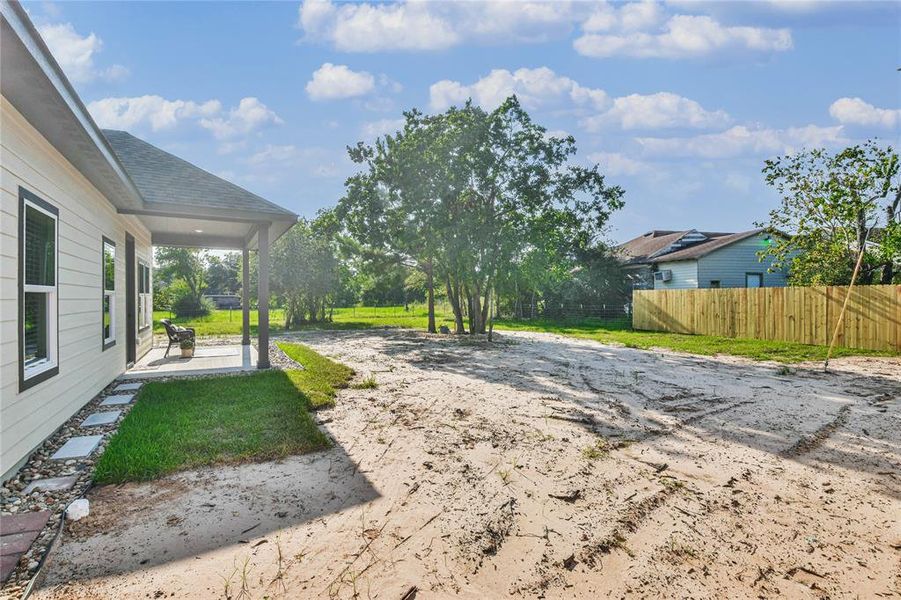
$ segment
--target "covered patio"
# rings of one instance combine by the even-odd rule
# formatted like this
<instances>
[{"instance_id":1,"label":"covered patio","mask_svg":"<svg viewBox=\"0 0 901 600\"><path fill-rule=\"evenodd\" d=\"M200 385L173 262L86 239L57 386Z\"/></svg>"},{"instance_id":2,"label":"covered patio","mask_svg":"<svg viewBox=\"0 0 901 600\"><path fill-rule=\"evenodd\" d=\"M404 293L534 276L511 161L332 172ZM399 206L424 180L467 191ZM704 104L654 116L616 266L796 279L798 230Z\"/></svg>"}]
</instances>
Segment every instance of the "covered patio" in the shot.
<instances>
[{"instance_id":1,"label":"covered patio","mask_svg":"<svg viewBox=\"0 0 901 600\"><path fill-rule=\"evenodd\" d=\"M156 346L141 358L120 377L120 379L141 379L182 376L190 376L233 373L256 370L260 365L257 349L251 345L223 345L205 346L201 344L196 348L193 357L183 359L176 349L165 356L166 347Z\"/></svg>"},{"instance_id":2,"label":"covered patio","mask_svg":"<svg viewBox=\"0 0 901 600\"><path fill-rule=\"evenodd\" d=\"M298 215L123 131L103 130L114 152L144 199L141 208L119 208L121 214L134 215L151 231L151 245L238 251L242 252L242 338L240 346L208 346L198 343L193 358L182 359L177 347L164 358L165 348L153 348L143 356L132 356L123 379L235 372L269 368L269 246L296 223ZM257 252L257 348L252 348L250 322L251 252ZM132 312L136 304L133 290L126 290L128 312ZM136 340L128 340L129 347L134 354Z\"/></svg>"}]
</instances>

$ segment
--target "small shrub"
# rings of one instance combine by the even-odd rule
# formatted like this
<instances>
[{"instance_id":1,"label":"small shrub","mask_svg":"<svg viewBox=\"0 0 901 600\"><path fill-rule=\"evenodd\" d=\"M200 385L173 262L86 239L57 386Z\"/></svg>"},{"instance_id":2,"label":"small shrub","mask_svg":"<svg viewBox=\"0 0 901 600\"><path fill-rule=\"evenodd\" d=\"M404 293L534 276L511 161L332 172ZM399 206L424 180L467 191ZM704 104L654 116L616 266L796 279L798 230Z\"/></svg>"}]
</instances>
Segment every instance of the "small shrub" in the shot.
<instances>
[{"instance_id":1,"label":"small shrub","mask_svg":"<svg viewBox=\"0 0 901 600\"><path fill-rule=\"evenodd\" d=\"M378 383L374 377L370 375L370 376L360 382L356 383L351 386L354 389L375 389L378 387Z\"/></svg>"},{"instance_id":2,"label":"small shrub","mask_svg":"<svg viewBox=\"0 0 901 600\"><path fill-rule=\"evenodd\" d=\"M586 446L582 451L584 458L591 461L606 458L609 454L609 446L605 439L599 439L592 445Z\"/></svg>"}]
</instances>

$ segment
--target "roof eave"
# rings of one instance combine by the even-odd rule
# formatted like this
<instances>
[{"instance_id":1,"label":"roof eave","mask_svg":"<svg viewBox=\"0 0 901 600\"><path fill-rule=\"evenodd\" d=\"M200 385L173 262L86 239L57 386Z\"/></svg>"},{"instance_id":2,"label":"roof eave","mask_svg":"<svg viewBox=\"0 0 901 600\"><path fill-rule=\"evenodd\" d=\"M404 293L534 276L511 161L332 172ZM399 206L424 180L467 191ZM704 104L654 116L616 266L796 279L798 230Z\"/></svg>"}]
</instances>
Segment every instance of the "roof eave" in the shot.
<instances>
[{"instance_id":1,"label":"roof eave","mask_svg":"<svg viewBox=\"0 0 901 600\"><path fill-rule=\"evenodd\" d=\"M19 82L15 78L16 73L9 75L4 85L4 94L26 119L103 193L114 206L140 207L143 203L143 198L130 178L74 89L19 2L12 0L0 0L0 12L4 22L13 32L33 65L44 78L28 77L26 85L34 88L36 93L49 92L48 86L64 106L74 125L97 152L97 156L89 156L73 137L70 129L52 127L52 119L60 119L60 113L48 107L48 103L35 101L23 93L21 99L16 92ZM18 49L10 40L7 49ZM9 61L17 60L10 56Z\"/></svg>"}]
</instances>

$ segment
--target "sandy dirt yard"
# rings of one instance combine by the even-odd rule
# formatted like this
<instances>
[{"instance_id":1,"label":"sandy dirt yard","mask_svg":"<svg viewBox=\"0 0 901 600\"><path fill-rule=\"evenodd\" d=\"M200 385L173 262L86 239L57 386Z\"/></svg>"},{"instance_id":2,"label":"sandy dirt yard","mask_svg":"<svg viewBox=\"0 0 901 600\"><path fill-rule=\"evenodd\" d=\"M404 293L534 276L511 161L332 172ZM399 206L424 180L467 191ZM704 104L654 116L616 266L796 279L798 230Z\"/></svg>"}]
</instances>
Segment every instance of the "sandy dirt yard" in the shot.
<instances>
[{"instance_id":1,"label":"sandy dirt yard","mask_svg":"<svg viewBox=\"0 0 901 600\"><path fill-rule=\"evenodd\" d=\"M490 598L511 597L584 598L901 598L901 362L897 359L842 359L825 375L820 365L790 369L734 358L710 358L628 349L544 334L503 333L495 343L397 330L306 333L297 339L377 380L378 389L341 391L336 407L316 415L335 442L331 450L280 461L186 472L154 483L99 487L91 492L92 515L65 533L36 598Z\"/></svg>"}]
</instances>

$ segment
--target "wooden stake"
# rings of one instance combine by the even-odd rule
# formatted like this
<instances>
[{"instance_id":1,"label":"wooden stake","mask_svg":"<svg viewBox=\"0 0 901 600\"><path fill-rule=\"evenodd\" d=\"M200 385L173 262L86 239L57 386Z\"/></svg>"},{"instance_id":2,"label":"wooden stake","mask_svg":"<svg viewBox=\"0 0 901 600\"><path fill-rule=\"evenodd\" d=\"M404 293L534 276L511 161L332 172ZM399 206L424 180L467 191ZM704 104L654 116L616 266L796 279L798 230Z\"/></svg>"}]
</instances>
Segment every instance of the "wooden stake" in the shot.
<instances>
[{"instance_id":1,"label":"wooden stake","mask_svg":"<svg viewBox=\"0 0 901 600\"><path fill-rule=\"evenodd\" d=\"M860 248L858 258L853 271L852 276L836 325L827 353L824 365L824 372L828 372L828 366L832 350L837 339L838 333L842 325L844 315L861 265L865 253L866 235L863 246Z\"/></svg>"}]
</instances>

